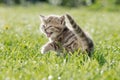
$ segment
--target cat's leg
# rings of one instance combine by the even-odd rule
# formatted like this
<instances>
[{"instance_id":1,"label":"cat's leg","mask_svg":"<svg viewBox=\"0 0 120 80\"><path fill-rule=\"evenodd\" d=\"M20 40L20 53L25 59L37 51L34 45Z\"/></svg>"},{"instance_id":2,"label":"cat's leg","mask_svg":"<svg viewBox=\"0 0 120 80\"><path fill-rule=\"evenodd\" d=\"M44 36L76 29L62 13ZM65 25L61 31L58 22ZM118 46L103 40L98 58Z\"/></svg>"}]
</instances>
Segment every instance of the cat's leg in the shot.
<instances>
[{"instance_id":1,"label":"cat's leg","mask_svg":"<svg viewBox=\"0 0 120 80\"><path fill-rule=\"evenodd\" d=\"M58 51L59 49L59 45L58 45L54 42L48 42L48 43L44 45L41 49L41 53L43 54L51 50L54 51Z\"/></svg>"}]
</instances>

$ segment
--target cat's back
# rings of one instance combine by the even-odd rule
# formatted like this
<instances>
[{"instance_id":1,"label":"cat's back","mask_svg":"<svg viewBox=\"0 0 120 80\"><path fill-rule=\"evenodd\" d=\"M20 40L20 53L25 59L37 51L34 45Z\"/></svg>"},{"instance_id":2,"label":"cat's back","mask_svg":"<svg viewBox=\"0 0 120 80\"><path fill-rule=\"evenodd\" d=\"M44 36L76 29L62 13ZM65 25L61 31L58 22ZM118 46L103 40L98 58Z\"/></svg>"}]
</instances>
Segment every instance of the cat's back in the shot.
<instances>
[{"instance_id":1,"label":"cat's back","mask_svg":"<svg viewBox=\"0 0 120 80\"><path fill-rule=\"evenodd\" d=\"M74 52L72 51L76 50L81 47L79 40L79 36L78 38L75 33L74 33L70 30L67 28L66 27L58 38L58 40L61 44L62 48L63 46L67 51Z\"/></svg>"}]
</instances>

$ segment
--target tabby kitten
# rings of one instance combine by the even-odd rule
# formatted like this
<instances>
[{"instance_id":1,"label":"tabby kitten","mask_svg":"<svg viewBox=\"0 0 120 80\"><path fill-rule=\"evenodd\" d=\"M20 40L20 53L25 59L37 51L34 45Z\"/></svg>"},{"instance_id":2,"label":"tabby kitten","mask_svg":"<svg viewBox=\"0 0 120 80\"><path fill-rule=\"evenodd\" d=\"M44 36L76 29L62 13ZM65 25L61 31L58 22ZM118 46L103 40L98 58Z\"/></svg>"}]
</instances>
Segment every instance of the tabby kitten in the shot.
<instances>
[{"instance_id":1,"label":"tabby kitten","mask_svg":"<svg viewBox=\"0 0 120 80\"><path fill-rule=\"evenodd\" d=\"M44 45L41 50L41 53L45 53L51 50L55 51L59 53L64 53L65 50L68 53L72 53L77 50L78 50L83 53L87 52L90 57L92 50L93 52L94 46L92 39L87 35L85 33L73 19L70 15L66 14L67 15L59 16L52 15L48 16L42 16L42 15L40 16L41 18L42 23L40 29L41 27L41 31L49 38L49 42ZM72 29L72 30L70 29L71 27Z\"/></svg>"}]
</instances>

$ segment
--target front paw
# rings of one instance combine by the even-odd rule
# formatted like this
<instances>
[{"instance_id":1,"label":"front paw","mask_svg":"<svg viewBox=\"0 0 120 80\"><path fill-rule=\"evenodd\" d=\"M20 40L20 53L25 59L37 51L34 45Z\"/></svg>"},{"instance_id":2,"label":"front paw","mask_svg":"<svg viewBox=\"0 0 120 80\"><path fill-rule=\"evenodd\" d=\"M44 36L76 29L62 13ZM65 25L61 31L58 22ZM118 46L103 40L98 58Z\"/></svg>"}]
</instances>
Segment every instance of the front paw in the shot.
<instances>
[{"instance_id":1,"label":"front paw","mask_svg":"<svg viewBox=\"0 0 120 80\"><path fill-rule=\"evenodd\" d=\"M45 49L44 45L41 49L41 54L44 54L45 53Z\"/></svg>"}]
</instances>

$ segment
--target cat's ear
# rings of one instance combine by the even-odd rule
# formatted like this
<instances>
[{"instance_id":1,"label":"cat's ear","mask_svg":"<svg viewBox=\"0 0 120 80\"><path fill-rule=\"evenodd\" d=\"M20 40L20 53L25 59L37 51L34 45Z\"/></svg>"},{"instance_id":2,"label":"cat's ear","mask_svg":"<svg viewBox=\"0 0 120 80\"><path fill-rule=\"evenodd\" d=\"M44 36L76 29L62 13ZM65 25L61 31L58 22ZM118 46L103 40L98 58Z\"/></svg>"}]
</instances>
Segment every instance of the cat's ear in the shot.
<instances>
[{"instance_id":1,"label":"cat's ear","mask_svg":"<svg viewBox=\"0 0 120 80\"><path fill-rule=\"evenodd\" d=\"M45 21L45 16L41 15L39 16L41 21Z\"/></svg>"},{"instance_id":2,"label":"cat's ear","mask_svg":"<svg viewBox=\"0 0 120 80\"><path fill-rule=\"evenodd\" d=\"M60 17L61 23L61 24L65 25L65 16L64 15Z\"/></svg>"},{"instance_id":3,"label":"cat's ear","mask_svg":"<svg viewBox=\"0 0 120 80\"><path fill-rule=\"evenodd\" d=\"M46 19L45 18L45 16L41 15L39 15L39 18L42 20Z\"/></svg>"},{"instance_id":4,"label":"cat's ear","mask_svg":"<svg viewBox=\"0 0 120 80\"><path fill-rule=\"evenodd\" d=\"M41 15L40 14L40 18L45 18L45 16Z\"/></svg>"}]
</instances>

